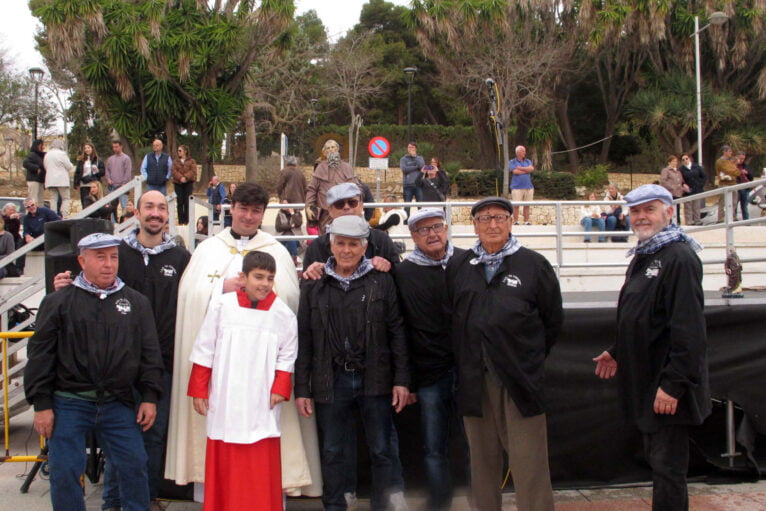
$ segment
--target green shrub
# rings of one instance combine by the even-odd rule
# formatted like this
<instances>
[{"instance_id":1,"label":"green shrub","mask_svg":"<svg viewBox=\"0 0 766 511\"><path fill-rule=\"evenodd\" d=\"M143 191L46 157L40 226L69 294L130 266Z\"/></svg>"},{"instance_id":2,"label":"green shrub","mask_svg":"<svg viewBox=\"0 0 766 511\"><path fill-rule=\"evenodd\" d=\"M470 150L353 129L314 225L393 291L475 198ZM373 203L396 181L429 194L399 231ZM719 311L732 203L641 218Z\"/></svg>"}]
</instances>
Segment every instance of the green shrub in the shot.
<instances>
[{"instance_id":1,"label":"green shrub","mask_svg":"<svg viewBox=\"0 0 766 511\"><path fill-rule=\"evenodd\" d=\"M575 180L576 185L584 187L589 190L599 189L608 184L608 166L601 164L596 164L595 166L586 168L581 168L577 173Z\"/></svg>"},{"instance_id":2,"label":"green shrub","mask_svg":"<svg viewBox=\"0 0 766 511\"><path fill-rule=\"evenodd\" d=\"M551 200L574 200L576 197L575 182L575 178L572 174L565 172L542 172L538 171L531 174L535 192L536 199L541 196Z\"/></svg>"},{"instance_id":3,"label":"green shrub","mask_svg":"<svg viewBox=\"0 0 766 511\"><path fill-rule=\"evenodd\" d=\"M454 178L453 182L457 184L458 188L458 195L462 197L492 196L497 195L496 171L493 168L489 170L463 172L459 172Z\"/></svg>"},{"instance_id":4,"label":"green shrub","mask_svg":"<svg viewBox=\"0 0 766 511\"><path fill-rule=\"evenodd\" d=\"M434 154L434 145L428 142L417 142L417 154L423 157L426 164L429 164L429 155ZM389 167L398 167L401 158L407 154L407 146L400 148L391 152L389 156Z\"/></svg>"}]
</instances>

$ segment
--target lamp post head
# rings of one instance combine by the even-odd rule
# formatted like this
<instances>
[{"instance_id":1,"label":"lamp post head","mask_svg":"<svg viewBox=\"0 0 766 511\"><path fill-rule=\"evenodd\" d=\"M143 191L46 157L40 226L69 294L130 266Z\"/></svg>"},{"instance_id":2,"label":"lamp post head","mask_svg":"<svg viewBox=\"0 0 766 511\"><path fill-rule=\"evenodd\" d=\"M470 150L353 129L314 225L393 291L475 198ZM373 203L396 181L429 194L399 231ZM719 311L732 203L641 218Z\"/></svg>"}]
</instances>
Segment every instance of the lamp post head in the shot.
<instances>
[{"instance_id":1,"label":"lamp post head","mask_svg":"<svg viewBox=\"0 0 766 511\"><path fill-rule=\"evenodd\" d=\"M717 11L710 14L708 18L708 22L712 25L721 25L729 19L728 15L721 11Z\"/></svg>"},{"instance_id":2,"label":"lamp post head","mask_svg":"<svg viewBox=\"0 0 766 511\"><path fill-rule=\"evenodd\" d=\"M44 70L38 67L33 67L28 70L29 73L31 78L36 84L40 83L45 73Z\"/></svg>"},{"instance_id":3,"label":"lamp post head","mask_svg":"<svg viewBox=\"0 0 766 511\"><path fill-rule=\"evenodd\" d=\"M408 83L412 83L414 79L415 74L419 71L417 67L407 67L402 70L403 71L407 77Z\"/></svg>"}]
</instances>

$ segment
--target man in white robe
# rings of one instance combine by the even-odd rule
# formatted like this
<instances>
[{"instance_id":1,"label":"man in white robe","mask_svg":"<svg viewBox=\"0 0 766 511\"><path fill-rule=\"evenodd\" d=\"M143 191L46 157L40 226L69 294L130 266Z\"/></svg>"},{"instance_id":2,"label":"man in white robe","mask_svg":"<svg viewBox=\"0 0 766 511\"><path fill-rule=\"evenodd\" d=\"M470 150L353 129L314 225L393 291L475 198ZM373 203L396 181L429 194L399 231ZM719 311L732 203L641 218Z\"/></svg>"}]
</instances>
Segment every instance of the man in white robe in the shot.
<instances>
[{"instance_id":1,"label":"man in white robe","mask_svg":"<svg viewBox=\"0 0 766 511\"><path fill-rule=\"evenodd\" d=\"M243 285L238 276L242 266L242 259L247 252L257 250L271 254L276 260L277 268L274 291L293 311L297 313L299 290L296 268L291 257L283 245L267 233L259 230L269 196L262 187L253 183L246 183L237 187L232 199L232 226L201 243L196 249L182 278L179 291L170 418L165 476L181 484L204 482L206 433L205 418L194 412L192 401L187 395L187 386L192 366L189 357L212 297L238 289ZM322 486L315 421L299 418L295 407L282 407L282 484L289 495L319 496ZM195 489L195 494L202 494Z\"/></svg>"}]
</instances>

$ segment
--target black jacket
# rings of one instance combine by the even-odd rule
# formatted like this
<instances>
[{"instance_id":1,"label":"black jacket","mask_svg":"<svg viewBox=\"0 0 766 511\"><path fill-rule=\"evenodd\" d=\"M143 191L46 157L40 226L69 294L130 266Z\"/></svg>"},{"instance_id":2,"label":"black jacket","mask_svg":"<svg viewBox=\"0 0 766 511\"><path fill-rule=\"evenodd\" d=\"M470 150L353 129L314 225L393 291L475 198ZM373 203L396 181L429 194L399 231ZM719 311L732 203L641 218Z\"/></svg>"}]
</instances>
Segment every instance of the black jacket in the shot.
<instances>
[{"instance_id":1,"label":"black jacket","mask_svg":"<svg viewBox=\"0 0 766 511\"><path fill-rule=\"evenodd\" d=\"M695 162L691 164L691 169L683 165L679 167L685 183L690 187L690 194L702 193L707 180L706 174L702 167L697 163Z\"/></svg>"},{"instance_id":2,"label":"black jacket","mask_svg":"<svg viewBox=\"0 0 766 511\"><path fill-rule=\"evenodd\" d=\"M96 165L97 171L95 174L90 174L84 177L83 176L83 170L84 164L82 160L78 161L76 166L73 183L75 188L79 187L83 184L92 183L90 182L98 181L105 176L105 168L104 163L99 159L97 158L91 163Z\"/></svg>"},{"instance_id":3,"label":"black jacket","mask_svg":"<svg viewBox=\"0 0 766 511\"><path fill-rule=\"evenodd\" d=\"M26 397L36 411L51 409L54 391L78 393L95 391L100 395L107 393L128 406L134 406L133 386L140 392L142 402L157 402L162 393L162 360L149 302L144 296L127 286L103 299L97 295L71 285L44 297L37 316L37 328L28 345L28 362L25 368L24 379Z\"/></svg>"},{"instance_id":4,"label":"black jacket","mask_svg":"<svg viewBox=\"0 0 766 511\"><path fill-rule=\"evenodd\" d=\"M109 220L114 212L115 211L111 203L107 203L89 215L87 215L91 218L100 218L104 219ZM90 206L99 200L91 194L87 194L81 198L82 210Z\"/></svg>"},{"instance_id":5,"label":"black jacket","mask_svg":"<svg viewBox=\"0 0 766 511\"><path fill-rule=\"evenodd\" d=\"M452 258L447 267L447 282L448 298L452 311L452 338L458 370L458 412L465 416L481 416L483 378L486 367L485 361L492 364L491 371L498 377L523 416L532 416L544 413L544 360L557 338L563 321L562 300L558 280L550 264L541 254L522 247L515 253L505 258L490 282L486 282L484 265L469 263L476 256L472 249Z\"/></svg>"},{"instance_id":6,"label":"black jacket","mask_svg":"<svg viewBox=\"0 0 766 511\"><path fill-rule=\"evenodd\" d=\"M415 184L421 188L423 192L423 202L443 202L448 194L450 187L450 180L448 176L445 172L441 170L437 172L437 177L433 179L426 177L425 173L421 172L417 178Z\"/></svg>"},{"instance_id":7,"label":"black jacket","mask_svg":"<svg viewBox=\"0 0 766 511\"><path fill-rule=\"evenodd\" d=\"M394 385L409 387L410 380L408 356L402 316L399 309L395 284L391 275L374 270L351 282L351 288L364 287L362 299L366 300L365 337L363 341L364 351L364 394L368 396L390 394ZM314 398L319 403L333 402L333 377L335 369L328 336L328 313L331 301L344 292L335 278L325 275L322 279L302 282L298 317L299 333L299 349L295 367L295 397Z\"/></svg>"},{"instance_id":8,"label":"black jacket","mask_svg":"<svg viewBox=\"0 0 766 511\"><path fill-rule=\"evenodd\" d=\"M405 323L405 332L407 337L411 367L412 392L416 392L419 387L428 386L434 383L455 366L453 351L450 342L450 317L447 313L447 289L444 269L440 266L420 266L405 259L397 268L395 278L399 292L400 304ZM458 256L465 251L456 247L453 256Z\"/></svg>"},{"instance_id":9,"label":"black jacket","mask_svg":"<svg viewBox=\"0 0 766 511\"><path fill-rule=\"evenodd\" d=\"M127 285L146 296L151 304L164 364L165 371L172 372L173 368L175 328L178 292L181 277L190 259L190 253L184 248L177 246L155 255L149 255L149 264L145 266L142 254L129 246L124 241L118 246L119 256L119 276Z\"/></svg>"},{"instance_id":10,"label":"black jacket","mask_svg":"<svg viewBox=\"0 0 766 511\"><path fill-rule=\"evenodd\" d=\"M45 154L32 151L23 162L23 166L26 170L26 181L37 182L44 183L46 173L43 162Z\"/></svg>"},{"instance_id":11,"label":"black jacket","mask_svg":"<svg viewBox=\"0 0 766 511\"><path fill-rule=\"evenodd\" d=\"M391 239L386 232L371 228L365 255L369 260L378 255L390 261L392 266L391 271L394 271L400 261L399 252ZM325 263L332 254L330 248L330 238L327 232L314 240L308 247L304 255L303 268L304 270L309 267L312 263L317 261Z\"/></svg>"},{"instance_id":12,"label":"black jacket","mask_svg":"<svg viewBox=\"0 0 766 511\"><path fill-rule=\"evenodd\" d=\"M637 256L631 261L618 303L617 342L609 351L618 363L617 376L627 414L644 433L656 432L660 426L675 424L698 425L711 411L708 375L704 297L701 285L703 267L698 257L685 242L677 242L666 246L654 254ZM675 415L656 415L652 409L658 386L679 401Z\"/></svg>"}]
</instances>

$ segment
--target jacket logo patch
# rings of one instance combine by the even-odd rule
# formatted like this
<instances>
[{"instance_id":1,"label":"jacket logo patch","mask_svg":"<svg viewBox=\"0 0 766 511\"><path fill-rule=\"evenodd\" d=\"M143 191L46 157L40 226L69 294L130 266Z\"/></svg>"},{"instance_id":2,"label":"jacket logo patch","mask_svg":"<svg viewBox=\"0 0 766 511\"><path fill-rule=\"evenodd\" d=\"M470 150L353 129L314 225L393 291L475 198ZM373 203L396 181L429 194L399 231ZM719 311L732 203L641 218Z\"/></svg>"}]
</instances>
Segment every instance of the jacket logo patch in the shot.
<instances>
[{"instance_id":1,"label":"jacket logo patch","mask_svg":"<svg viewBox=\"0 0 766 511\"><path fill-rule=\"evenodd\" d=\"M650 279L658 276L660 272L662 266L660 260L653 260L647 268L645 272L645 276Z\"/></svg>"},{"instance_id":2,"label":"jacket logo patch","mask_svg":"<svg viewBox=\"0 0 766 511\"><path fill-rule=\"evenodd\" d=\"M124 298L119 298L115 303L116 310L120 313L126 315L131 312L131 304L128 300Z\"/></svg>"},{"instance_id":3,"label":"jacket logo patch","mask_svg":"<svg viewBox=\"0 0 766 511\"><path fill-rule=\"evenodd\" d=\"M504 277L502 282L507 286L516 288L517 287L521 286L521 281L517 276L509 274Z\"/></svg>"},{"instance_id":4,"label":"jacket logo patch","mask_svg":"<svg viewBox=\"0 0 766 511\"><path fill-rule=\"evenodd\" d=\"M161 267L160 272L162 276L169 277L173 277L177 275L177 271L176 270L173 266L169 265L165 265Z\"/></svg>"}]
</instances>

